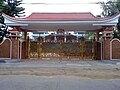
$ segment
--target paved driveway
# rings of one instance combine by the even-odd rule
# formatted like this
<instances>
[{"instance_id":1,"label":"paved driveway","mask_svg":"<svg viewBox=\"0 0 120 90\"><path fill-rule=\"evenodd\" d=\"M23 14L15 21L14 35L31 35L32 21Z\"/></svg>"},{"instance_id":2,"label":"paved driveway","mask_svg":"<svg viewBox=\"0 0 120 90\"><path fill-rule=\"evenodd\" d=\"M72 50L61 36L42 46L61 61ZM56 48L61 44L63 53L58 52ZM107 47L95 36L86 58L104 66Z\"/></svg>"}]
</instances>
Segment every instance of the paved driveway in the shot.
<instances>
[{"instance_id":1,"label":"paved driveway","mask_svg":"<svg viewBox=\"0 0 120 90\"><path fill-rule=\"evenodd\" d=\"M104 80L102 79L103 80L95 79L90 79L78 77L64 76L53 76L47 77L43 76L25 75L11 75L7 76L0 76L0 90L120 90L120 80Z\"/></svg>"}]
</instances>

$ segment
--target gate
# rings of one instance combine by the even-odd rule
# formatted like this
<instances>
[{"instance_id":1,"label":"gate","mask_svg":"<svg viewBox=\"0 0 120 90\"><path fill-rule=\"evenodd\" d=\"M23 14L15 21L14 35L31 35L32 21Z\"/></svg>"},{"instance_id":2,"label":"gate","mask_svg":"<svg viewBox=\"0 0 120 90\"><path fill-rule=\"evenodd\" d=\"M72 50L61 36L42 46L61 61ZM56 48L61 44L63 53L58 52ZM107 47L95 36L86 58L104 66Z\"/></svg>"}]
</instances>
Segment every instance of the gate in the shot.
<instances>
[{"instance_id":1,"label":"gate","mask_svg":"<svg viewBox=\"0 0 120 90\"><path fill-rule=\"evenodd\" d=\"M12 49L11 45L12 47L11 40L10 39L6 39L1 43L0 44L0 58L11 58L12 57L11 54L12 56L11 52L12 51L11 47Z\"/></svg>"},{"instance_id":2,"label":"gate","mask_svg":"<svg viewBox=\"0 0 120 90\"><path fill-rule=\"evenodd\" d=\"M78 42L48 42L34 41L30 41L29 49L30 48L29 54L30 58L77 58L85 60L88 59L98 59L98 56L100 60L101 54L100 56L101 52L101 51L99 52L97 51L101 49L100 45L101 44L92 40L82 40Z\"/></svg>"}]
</instances>

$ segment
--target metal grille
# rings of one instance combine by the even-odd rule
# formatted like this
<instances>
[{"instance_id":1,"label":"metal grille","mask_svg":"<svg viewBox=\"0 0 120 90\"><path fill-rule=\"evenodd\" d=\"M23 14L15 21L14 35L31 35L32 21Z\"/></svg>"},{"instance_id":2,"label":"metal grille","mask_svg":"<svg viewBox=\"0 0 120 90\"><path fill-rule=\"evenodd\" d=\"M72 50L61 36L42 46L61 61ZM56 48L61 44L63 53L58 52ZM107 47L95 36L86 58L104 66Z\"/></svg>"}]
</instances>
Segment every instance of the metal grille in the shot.
<instances>
[{"instance_id":1,"label":"metal grille","mask_svg":"<svg viewBox=\"0 0 120 90\"><path fill-rule=\"evenodd\" d=\"M73 58L88 59L93 59L95 56L95 42L91 41L87 41L73 42L67 42L69 43L65 42L67 43L63 42L44 42L40 43L39 41L31 41L30 44L30 58Z\"/></svg>"}]
</instances>

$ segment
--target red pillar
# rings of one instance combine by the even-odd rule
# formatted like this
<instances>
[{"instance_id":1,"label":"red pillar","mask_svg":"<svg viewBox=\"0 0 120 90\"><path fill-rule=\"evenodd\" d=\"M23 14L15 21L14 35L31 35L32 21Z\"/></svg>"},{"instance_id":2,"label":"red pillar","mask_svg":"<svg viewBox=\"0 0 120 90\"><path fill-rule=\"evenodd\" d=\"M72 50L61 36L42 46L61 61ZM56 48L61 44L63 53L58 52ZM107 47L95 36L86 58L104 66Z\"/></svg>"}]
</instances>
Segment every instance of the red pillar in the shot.
<instances>
[{"instance_id":1,"label":"red pillar","mask_svg":"<svg viewBox=\"0 0 120 90\"><path fill-rule=\"evenodd\" d=\"M96 41L99 41L99 31L96 31Z\"/></svg>"},{"instance_id":2,"label":"red pillar","mask_svg":"<svg viewBox=\"0 0 120 90\"><path fill-rule=\"evenodd\" d=\"M20 55L19 57L20 53L19 42L20 34L16 27L12 27L14 28L11 30L9 30L10 34L10 38L12 42L12 48L11 46L12 53L12 57L10 58L15 59L19 59Z\"/></svg>"},{"instance_id":3,"label":"red pillar","mask_svg":"<svg viewBox=\"0 0 120 90\"><path fill-rule=\"evenodd\" d=\"M28 42L27 35L27 31L24 31L24 42L22 42L22 47L21 58L23 59L27 59L28 57Z\"/></svg>"},{"instance_id":4,"label":"red pillar","mask_svg":"<svg viewBox=\"0 0 120 90\"><path fill-rule=\"evenodd\" d=\"M110 27L105 27L103 31L103 50L102 57L103 55L103 60L110 60L110 42L112 38L112 28Z\"/></svg>"}]
</instances>

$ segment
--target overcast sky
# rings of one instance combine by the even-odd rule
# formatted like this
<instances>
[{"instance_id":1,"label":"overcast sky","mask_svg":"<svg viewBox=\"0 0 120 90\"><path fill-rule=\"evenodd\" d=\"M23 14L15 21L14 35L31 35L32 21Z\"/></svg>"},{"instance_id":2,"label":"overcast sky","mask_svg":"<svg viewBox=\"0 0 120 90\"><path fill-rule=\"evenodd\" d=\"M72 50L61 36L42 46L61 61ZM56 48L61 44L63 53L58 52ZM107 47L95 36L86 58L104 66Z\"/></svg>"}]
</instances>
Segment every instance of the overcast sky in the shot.
<instances>
[{"instance_id":1,"label":"overcast sky","mask_svg":"<svg viewBox=\"0 0 120 90\"><path fill-rule=\"evenodd\" d=\"M98 4L88 4L86 3L98 2L102 1L106 2L108 0L23 0L23 3L44 3L42 4L24 4L21 6L25 8L25 11L27 16L31 14L33 12L90 12L94 14L95 15L100 15L102 10L100 9L100 5Z\"/></svg>"}]
</instances>

